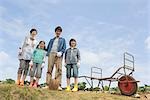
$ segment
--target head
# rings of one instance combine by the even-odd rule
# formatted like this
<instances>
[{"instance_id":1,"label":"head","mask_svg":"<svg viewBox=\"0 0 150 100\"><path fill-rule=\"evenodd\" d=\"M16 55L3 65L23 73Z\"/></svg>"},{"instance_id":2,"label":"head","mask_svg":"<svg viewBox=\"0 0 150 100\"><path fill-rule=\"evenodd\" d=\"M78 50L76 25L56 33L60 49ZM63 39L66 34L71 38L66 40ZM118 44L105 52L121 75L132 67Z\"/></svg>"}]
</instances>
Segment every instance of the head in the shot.
<instances>
[{"instance_id":1,"label":"head","mask_svg":"<svg viewBox=\"0 0 150 100\"><path fill-rule=\"evenodd\" d=\"M56 37L60 37L60 36L62 32L62 28L59 26L58 25L55 29L55 31Z\"/></svg>"},{"instance_id":2,"label":"head","mask_svg":"<svg viewBox=\"0 0 150 100\"><path fill-rule=\"evenodd\" d=\"M76 47L77 44L75 39L70 39L69 45L71 46L69 47Z\"/></svg>"},{"instance_id":3,"label":"head","mask_svg":"<svg viewBox=\"0 0 150 100\"><path fill-rule=\"evenodd\" d=\"M31 37L34 38L35 38L35 37L37 34L37 30L35 29L31 29L30 32Z\"/></svg>"},{"instance_id":4,"label":"head","mask_svg":"<svg viewBox=\"0 0 150 100\"><path fill-rule=\"evenodd\" d=\"M38 45L37 44L37 48L41 48L40 49L46 50L45 41L40 41Z\"/></svg>"}]
</instances>

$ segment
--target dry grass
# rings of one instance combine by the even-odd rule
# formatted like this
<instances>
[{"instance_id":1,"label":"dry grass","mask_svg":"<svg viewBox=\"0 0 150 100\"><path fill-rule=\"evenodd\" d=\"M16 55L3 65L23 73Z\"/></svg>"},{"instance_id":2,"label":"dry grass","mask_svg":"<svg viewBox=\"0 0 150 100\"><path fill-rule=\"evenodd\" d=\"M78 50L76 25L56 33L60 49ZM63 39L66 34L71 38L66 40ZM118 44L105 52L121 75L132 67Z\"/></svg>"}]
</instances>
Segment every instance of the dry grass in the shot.
<instances>
[{"instance_id":1,"label":"dry grass","mask_svg":"<svg viewBox=\"0 0 150 100\"><path fill-rule=\"evenodd\" d=\"M7 85L1 84L0 87L0 100L137 100L137 98L130 97L119 95L115 95L107 93L90 92L78 91L80 92L74 92L58 91L53 91L46 89L35 89L27 87L20 87L15 85L11 85L5 84Z\"/></svg>"}]
</instances>

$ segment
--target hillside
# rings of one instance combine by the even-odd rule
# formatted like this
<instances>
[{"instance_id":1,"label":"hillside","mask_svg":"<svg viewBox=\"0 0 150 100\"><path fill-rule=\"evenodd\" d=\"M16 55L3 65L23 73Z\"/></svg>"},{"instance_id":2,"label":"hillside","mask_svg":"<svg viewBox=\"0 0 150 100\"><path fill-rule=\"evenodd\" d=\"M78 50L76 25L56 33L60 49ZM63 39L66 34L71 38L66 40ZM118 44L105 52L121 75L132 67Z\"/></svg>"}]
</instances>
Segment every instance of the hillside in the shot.
<instances>
[{"instance_id":1,"label":"hillside","mask_svg":"<svg viewBox=\"0 0 150 100\"><path fill-rule=\"evenodd\" d=\"M0 100L137 100L137 98L130 97L126 96L110 94L108 93L93 92L85 91L87 92L82 91L76 92L57 91L54 91L46 89L39 89L41 88L35 89L31 88L24 86L26 87L20 87L13 84L0 84L0 98L1 98Z\"/></svg>"}]
</instances>

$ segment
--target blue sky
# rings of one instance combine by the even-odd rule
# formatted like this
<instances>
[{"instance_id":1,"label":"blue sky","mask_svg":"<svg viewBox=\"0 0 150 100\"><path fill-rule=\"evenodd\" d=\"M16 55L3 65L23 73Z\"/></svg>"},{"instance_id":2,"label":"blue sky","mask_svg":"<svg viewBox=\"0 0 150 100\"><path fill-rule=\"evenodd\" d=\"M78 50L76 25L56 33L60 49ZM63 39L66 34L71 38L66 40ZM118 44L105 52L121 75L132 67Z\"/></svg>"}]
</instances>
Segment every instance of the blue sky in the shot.
<instances>
[{"instance_id":1,"label":"blue sky","mask_svg":"<svg viewBox=\"0 0 150 100\"><path fill-rule=\"evenodd\" d=\"M110 76L117 68L123 64L122 56L125 51L132 53L135 57L135 69L134 78L141 81L139 84L141 85L146 84L150 84L149 71L150 73L150 61L149 63L150 55L150 49L149 16L149 4L148 0L41 0L5 0L1 0L0 3L0 69L0 80L3 80L7 78L11 78L16 79L18 64L19 63L17 57L18 48L26 35L28 35L31 28L37 28L38 32L37 40L45 40L46 44L50 39L54 37L54 29L57 25L61 25L63 27L63 31L62 35L67 41L71 38L75 38L78 43L78 47L81 52L81 62L80 75L90 75L90 67L93 66L101 67L103 69L104 77ZM47 68L46 65L43 71L43 76L40 82L44 82ZM65 69L63 66L63 84L65 87ZM66 45L68 46L68 41Z\"/></svg>"}]
</instances>

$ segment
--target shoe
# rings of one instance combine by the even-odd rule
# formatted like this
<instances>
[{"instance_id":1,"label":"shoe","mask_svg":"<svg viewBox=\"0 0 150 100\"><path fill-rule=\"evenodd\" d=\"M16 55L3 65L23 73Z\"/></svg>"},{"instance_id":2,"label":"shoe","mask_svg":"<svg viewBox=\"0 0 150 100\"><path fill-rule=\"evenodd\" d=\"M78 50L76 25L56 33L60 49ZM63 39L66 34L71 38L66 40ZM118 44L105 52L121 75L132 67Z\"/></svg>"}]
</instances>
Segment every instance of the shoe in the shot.
<instances>
[{"instance_id":1,"label":"shoe","mask_svg":"<svg viewBox=\"0 0 150 100\"><path fill-rule=\"evenodd\" d=\"M38 84L36 83L34 83L33 87L36 88L37 88Z\"/></svg>"},{"instance_id":2,"label":"shoe","mask_svg":"<svg viewBox=\"0 0 150 100\"><path fill-rule=\"evenodd\" d=\"M78 90L78 86L76 84L72 90L72 92L77 92Z\"/></svg>"},{"instance_id":3,"label":"shoe","mask_svg":"<svg viewBox=\"0 0 150 100\"><path fill-rule=\"evenodd\" d=\"M66 91L70 91L71 90L69 85L68 87L67 85Z\"/></svg>"},{"instance_id":4,"label":"shoe","mask_svg":"<svg viewBox=\"0 0 150 100\"><path fill-rule=\"evenodd\" d=\"M22 86L24 86L24 81L21 81L20 84Z\"/></svg>"},{"instance_id":5,"label":"shoe","mask_svg":"<svg viewBox=\"0 0 150 100\"><path fill-rule=\"evenodd\" d=\"M58 90L61 91L62 91L62 89L59 85Z\"/></svg>"},{"instance_id":6,"label":"shoe","mask_svg":"<svg viewBox=\"0 0 150 100\"><path fill-rule=\"evenodd\" d=\"M18 85L20 85L20 80L17 80L16 83Z\"/></svg>"}]
</instances>

